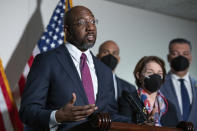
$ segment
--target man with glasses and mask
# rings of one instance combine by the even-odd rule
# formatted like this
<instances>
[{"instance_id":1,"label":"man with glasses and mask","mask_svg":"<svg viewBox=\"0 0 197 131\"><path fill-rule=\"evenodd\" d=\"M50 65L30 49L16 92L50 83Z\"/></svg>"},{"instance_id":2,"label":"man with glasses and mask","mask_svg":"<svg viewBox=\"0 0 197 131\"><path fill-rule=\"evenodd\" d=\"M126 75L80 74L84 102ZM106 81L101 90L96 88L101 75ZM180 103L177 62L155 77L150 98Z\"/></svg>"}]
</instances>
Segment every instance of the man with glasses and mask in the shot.
<instances>
[{"instance_id":1,"label":"man with glasses and mask","mask_svg":"<svg viewBox=\"0 0 197 131\"><path fill-rule=\"evenodd\" d=\"M187 40L182 38L178 38L170 41L169 46L169 54L167 55L168 61L170 65L171 68L169 73L168 73L166 77L165 82L161 90L165 97L175 105L177 114L179 121L189 121L193 123L195 127L196 130L197 128L197 112L196 114L197 108L197 81L189 75L189 67L191 63L192 59L192 55L191 53L192 47L190 41Z\"/></svg>"},{"instance_id":2,"label":"man with glasses and mask","mask_svg":"<svg viewBox=\"0 0 197 131\"><path fill-rule=\"evenodd\" d=\"M118 45L113 41L112 40L108 40L101 44L99 48L99 53L97 54L97 58L99 59L111 69L113 73L113 77L115 92L115 98L119 103L119 99L122 95L122 91L125 90L129 92L132 92L136 90L135 86L118 77L119 76L115 75L115 69L120 60L119 52L120 52Z\"/></svg>"},{"instance_id":3,"label":"man with glasses and mask","mask_svg":"<svg viewBox=\"0 0 197 131\"><path fill-rule=\"evenodd\" d=\"M93 56L89 49L94 46L95 40L96 42L97 30L96 25L97 21L91 11L87 8L83 6L75 6L66 13L64 19L64 30L66 34L66 44L61 45L53 50L36 56L27 79L27 81L22 98L20 110L20 116L25 125L26 125L37 131L42 130L67 130L72 127L86 121L88 116L95 112L108 112L112 114L116 114L117 110L117 105L114 96L114 90L113 79L111 70ZM122 121L128 121L122 117L116 117L113 115L112 118Z\"/></svg>"}]
</instances>

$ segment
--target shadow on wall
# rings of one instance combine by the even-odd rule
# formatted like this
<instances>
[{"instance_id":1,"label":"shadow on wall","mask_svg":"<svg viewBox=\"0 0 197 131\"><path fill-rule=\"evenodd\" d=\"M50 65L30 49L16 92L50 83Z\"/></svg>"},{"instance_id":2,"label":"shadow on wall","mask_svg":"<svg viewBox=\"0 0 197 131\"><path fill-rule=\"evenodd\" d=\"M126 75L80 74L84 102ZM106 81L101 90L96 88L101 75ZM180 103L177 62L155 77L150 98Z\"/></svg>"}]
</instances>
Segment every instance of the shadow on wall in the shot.
<instances>
[{"instance_id":1,"label":"shadow on wall","mask_svg":"<svg viewBox=\"0 0 197 131\"><path fill-rule=\"evenodd\" d=\"M44 29L41 14L41 6L42 0L37 0L37 5L36 9L33 14L25 28L25 29L21 38L9 61L5 70L10 86L12 89L13 90L16 86L21 75L28 60L31 55L34 48L38 41L40 36Z\"/></svg>"}]
</instances>

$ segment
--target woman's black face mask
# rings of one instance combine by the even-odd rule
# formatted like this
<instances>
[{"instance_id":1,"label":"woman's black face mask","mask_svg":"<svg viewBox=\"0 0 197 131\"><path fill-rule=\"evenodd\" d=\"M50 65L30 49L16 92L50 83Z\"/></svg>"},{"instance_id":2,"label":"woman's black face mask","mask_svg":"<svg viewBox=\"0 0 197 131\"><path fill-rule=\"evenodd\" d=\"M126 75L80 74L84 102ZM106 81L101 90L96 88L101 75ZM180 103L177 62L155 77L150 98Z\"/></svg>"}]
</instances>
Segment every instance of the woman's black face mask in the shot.
<instances>
[{"instance_id":1,"label":"woman's black face mask","mask_svg":"<svg viewBox=\"0 0 197 131\"><path fill-rule=\"evenodd\" d=\"M160 75L156 74L151 74L153 75L145 76L144 81L144 88L150 92L152 93L155 92L160 89L162 83L162 79Z\"/></svg>"}]
</instances>

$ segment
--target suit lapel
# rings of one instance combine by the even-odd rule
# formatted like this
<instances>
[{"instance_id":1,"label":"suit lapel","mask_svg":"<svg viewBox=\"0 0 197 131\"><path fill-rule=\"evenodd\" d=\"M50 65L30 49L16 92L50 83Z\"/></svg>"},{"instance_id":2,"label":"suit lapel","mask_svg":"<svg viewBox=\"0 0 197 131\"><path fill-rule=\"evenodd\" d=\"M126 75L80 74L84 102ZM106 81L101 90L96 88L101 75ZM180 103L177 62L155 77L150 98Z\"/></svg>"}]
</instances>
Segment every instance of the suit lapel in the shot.
<instances>
[{"instance_id":1,"label":"suit lapel","mask_svg":"<svg viewBox=\"0 0 197 131\"><path fill-rule=\"evenodd\" d=\"M167 77L170 77L168 78L169 80L169 85L168 86L173 88L171 88L172 92L172 95L177 97L172 97L174 98L170 100L174 103L174 104L176 108L177 114L179 120L182 120L181 113L181 109L180 111L179 105L178 98L175 91L175 88L172 81L171 74L170 72Z\"/></svg>"},{"instance_id":2,"label":"suit lapel","mask_svg":"<svg viewBox=\"0 0 197 131\"><path fill-rule=\"evenodd\" d=\"M84 100L85 104L88 104L88 101L84 90L83 87L82 83L76 68L70 55L67 49L64 44L59 47L61 48L57 48L56 52L57 52L56 54L57 58L63 67L65 72L71 77L72 81L72 83L76 86L72 87L75 88L75 89L80 95L83 100Z\"/></svg>"},{"instance_id":3,"label":"suit lapel","mask_svg":"<svg viewBox=\"0 0 197 131\"><path fill-rule=\"evenodd\" d=\"M190 115L189 114L188 120L190 120L193 114L193 112L196 113L197 105L194 103L197 103L197 94L196 96L197 92L197 84L196 86L197 83L194 81L196 80L194 80L190 77L189 76L190 79L192 91L192 101Z\"/></svg>"},{"instance_id":4,"label":"suit lapel","mask_svg":"<svg viewBox=\"0 0 197 131\"><path fill-rule=\"evenodd\" d=\"M103 101L99 100L100 99L101 99L104 89L103 91L102 88L104 84L103 82L104 82L103 78L104 78L102 74L103 70L102 72L101 68L99 68L99 64L97 59L93 56L93 55L91 52L93 60L95 68L97 78L98 82L98 90L95 104L98 106L101 104L99 103Z\"/></svg>"}]
</instances>

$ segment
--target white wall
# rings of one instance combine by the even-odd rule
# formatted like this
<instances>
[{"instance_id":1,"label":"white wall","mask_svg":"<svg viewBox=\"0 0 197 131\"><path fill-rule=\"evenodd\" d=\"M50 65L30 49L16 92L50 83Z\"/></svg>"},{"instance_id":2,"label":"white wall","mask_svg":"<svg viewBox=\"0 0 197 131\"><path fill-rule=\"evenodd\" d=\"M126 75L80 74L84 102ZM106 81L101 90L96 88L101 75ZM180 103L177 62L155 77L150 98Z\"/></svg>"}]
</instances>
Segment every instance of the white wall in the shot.
<instances>
[{"instance_id":1,"label":"white wall","mask_svg":"<svg viewBox=\"0 0 197 131\"><path fill-rule=\"evenodd\" d=\"M197 63L195 59L197 55L196 51L197 47L197 36L196 38L197 30L197 23L190 21L178 18L156 13L139 9L102 0L73 0L73 5L84 5L91 9L95 16L99 20L98 29L98 34L95 46L92 50L95 55L97 54L98 48L101 43L106 40L114 40L120 45L120 51L121 61L116 71L119 76L132 83L134 83L133 70L138 60L145 55L156 55L164 59L167 65L167 71L169 68L166 57L168 50L168 44L171 39L178 37L184 37L191 41L193 45L193 62L190 69L191 75L197 78L197 70L194 68L197 67ZM27 1L27 0L14 1L8 0L0 0L0 14L1 18L0 25L0 42L1 40L0 56L4 63L9 80L12 87L16 84L22 70L26 61L42 31L42 29L39 23L43 22L44 28L48 23L51 15L58 1L59 0L44 0L41 4L41 10L36 11L36 0ZM37 28L28 28L32 25ZM33 35L32 29L37 33ZM26 37L24 37L24 32L27 32Z\"/></svg>"}]
</instances>

